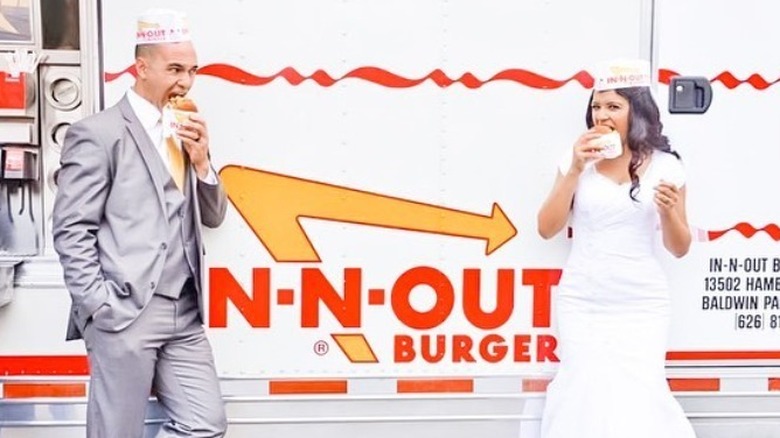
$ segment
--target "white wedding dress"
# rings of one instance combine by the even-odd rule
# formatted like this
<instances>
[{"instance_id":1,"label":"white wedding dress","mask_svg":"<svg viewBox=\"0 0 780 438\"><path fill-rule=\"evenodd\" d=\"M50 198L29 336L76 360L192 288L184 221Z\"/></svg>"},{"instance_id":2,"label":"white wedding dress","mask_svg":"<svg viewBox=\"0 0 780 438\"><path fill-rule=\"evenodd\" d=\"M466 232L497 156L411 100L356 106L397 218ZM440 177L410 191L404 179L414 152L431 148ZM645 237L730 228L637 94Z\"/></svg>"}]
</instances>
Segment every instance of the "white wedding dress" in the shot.
<instances>
[{"instance_id":1,"label":"white wedding dress","mask_svg":"<svg viewBox=\"0 0 780 438\"><path fill-rule=\"evenodd\" d=\"M666 277L657 259L657 253L664 250L660 242L659 217L653 199L653 186L661 179L683 186L684 174L680 161L673 155L656 150L642 177L636 203L629 196L630 183L619 184L599 173L591 163L580 176L572 211L573 244L557 292L557 314L560 365L556 376L548 388L541 428L541 438L694 438L695 434L680 406L670 393L665 374L665 357L670 316L669 292ZM571 157L561 163L561 171L565 174L571 161Z\"/></svg>"}]
</instances>

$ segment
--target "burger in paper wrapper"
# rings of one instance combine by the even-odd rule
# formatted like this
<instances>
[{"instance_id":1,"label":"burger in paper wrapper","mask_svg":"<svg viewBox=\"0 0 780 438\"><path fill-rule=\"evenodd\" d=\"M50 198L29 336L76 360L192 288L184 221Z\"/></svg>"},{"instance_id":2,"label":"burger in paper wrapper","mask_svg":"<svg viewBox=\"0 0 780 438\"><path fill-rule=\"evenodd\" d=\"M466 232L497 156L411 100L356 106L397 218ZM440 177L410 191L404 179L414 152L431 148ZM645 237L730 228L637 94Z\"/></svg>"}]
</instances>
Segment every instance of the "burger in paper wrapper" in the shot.
<instances>
[{"instance_id":1,"label":"burger in paper wrapper","mask_svg":"<svg viewBox=\"0 0 780 438\"><path fill-rule=\"evenodd\" d=\"M165 128L164 137L172 137L180 147L180 138L176 135L176 131L180 129L183 123L189 120L191 115L197 113L198 109L193 100L182 96L174 96L169 101L163 111L164 125Z\"/></svg>"},{"instance_id":2,"label":"burger in paper wrapper","mask_svg":"<svg viewBox=\"0 0 780 438\"><path fill-rule=\"evenodd\" d=\"M195 113L198 111L197 107L192 99L187 98L182 96L175 96L170 99L170 104L173 109L180 111Z\"/></svg>"},{"instance_id":3,"label":"burger in paper wrapper","mask_svg":"<svg viewBox=\"0 0 780 438\"><path fill-rule=\"evenodd\" d=\"M599 137L591 141L592 144L602 146L602 149L600 153L605 159L612 159L622 155L623 150L622 147L622 142L619 133L611 128L603 125L599 125L595 127L595 132L601 134Z\"/></svg>"}]
</instances>

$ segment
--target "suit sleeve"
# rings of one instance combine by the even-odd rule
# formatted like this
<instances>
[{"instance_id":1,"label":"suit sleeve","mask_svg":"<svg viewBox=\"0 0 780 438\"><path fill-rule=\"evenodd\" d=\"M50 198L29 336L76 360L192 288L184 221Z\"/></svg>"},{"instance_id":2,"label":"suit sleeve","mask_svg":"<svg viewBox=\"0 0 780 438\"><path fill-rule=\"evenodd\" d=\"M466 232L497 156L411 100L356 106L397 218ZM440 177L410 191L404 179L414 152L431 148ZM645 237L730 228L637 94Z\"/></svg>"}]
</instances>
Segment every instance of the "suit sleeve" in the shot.
<instances>
[{"instance_id":1,"label":"suit sleeve","mask_svg":"<svg viewBox=\"0 0 780 438\"><path fill-rule=\"evenodd\" d=\"M224 220L227 208L227 198L222 185L218 179L217 184L210 184L198 179L198 201L201 213L201 221L204 226L211 228L217 228Z\"/></svg>"},{"instance_id":2,"label":"suit sleeve","mask_svg":"<svg viewBox=\"0 0 780 438\"><path fill-rule=\"evenodd\" d=\"M100 265L97 244L97 232L104 214L105 206L111 184L110 162L105 147L100 145L86 126L78 123L71 126L67 132L61 157L61 167L57 176L58 189L53 210L53 243L63 269L64 280L80 316L85 319L93 314L108 298Z\"/></svg>"}]
</instances>

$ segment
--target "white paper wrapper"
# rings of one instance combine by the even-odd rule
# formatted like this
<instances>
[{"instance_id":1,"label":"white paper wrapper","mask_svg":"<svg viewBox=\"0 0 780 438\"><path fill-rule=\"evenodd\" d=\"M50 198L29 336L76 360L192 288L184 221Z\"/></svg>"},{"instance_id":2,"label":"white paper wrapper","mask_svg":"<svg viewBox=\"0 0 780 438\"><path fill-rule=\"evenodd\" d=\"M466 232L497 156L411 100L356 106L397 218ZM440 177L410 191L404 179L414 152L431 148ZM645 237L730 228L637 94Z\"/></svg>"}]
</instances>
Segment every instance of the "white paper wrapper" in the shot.
<instances>
[{"instance_id":1,"label":"white paper wrapper","mask_svg":"<svg viewBox=\"0 0 780 438\"><path fill-rule=\"evenodd\" d=\"M601 154L605 159L611 159L621 156L623 151L621 139L617 130L603 135L591 141L593 145L599 145L603 147Z\"/></svg>"},{"instance_id":2,"label":"white paper wrapper","mask_svg":"<svg viewBox=\"0 0 780 438\"><path fill-rule=\"evenodd\" d=\"M191 114L195 114L195 112L176 110L169 106L163 108L163 137L165 138L172 137L177 144L177 145L181 146L181 140L178 136L177 133L183 122L188 121Z\"/></svg>"}]
</instances>

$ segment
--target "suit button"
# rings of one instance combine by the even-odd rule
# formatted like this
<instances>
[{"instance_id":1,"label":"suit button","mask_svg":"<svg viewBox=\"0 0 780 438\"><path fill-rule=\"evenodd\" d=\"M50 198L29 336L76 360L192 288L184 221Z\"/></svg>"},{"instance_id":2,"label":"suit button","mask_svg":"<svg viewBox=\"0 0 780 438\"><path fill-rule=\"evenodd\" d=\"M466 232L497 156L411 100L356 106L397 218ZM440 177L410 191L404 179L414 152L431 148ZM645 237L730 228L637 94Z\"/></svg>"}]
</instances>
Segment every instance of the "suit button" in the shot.
<instances>
[{"instance_id":1,"label":"suit button","mask_svg":"<svg viewBox=\"0 0 780 438\"><path fill-rule=\"evenodd\" d=\"M151 282L150 287L152 288L150 289L155 289L156 285L156 283L155 282Z\"/></svg>"},{"instance_id":2,"label":"suit button","mask_svg":"<svg viewBox=\"0 0 780 438\"><path fill-rule=\"evenodd\" d=\"M163 250L167 250L168 246L167 247L167 243L162 243L161 245L161 249Z\"/></svg>"}]
</instances>

